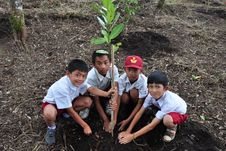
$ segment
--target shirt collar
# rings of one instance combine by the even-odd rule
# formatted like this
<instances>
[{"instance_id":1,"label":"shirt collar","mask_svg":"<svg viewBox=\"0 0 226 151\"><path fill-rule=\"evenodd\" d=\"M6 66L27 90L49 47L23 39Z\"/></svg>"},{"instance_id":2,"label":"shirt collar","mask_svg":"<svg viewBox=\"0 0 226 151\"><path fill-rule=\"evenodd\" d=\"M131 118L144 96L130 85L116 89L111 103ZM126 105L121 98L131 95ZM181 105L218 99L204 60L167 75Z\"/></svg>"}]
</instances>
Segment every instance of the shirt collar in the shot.
<instances>
[{"instance_id":1,"label":"shirt collar","mask_svg":"<svg viewBox=\"0 0 226 151\"><path fill-rule=\"evenodd\" d=\"M111 68L108 70L106 76L101 75L94 66L94 70L97 75L97 77L101 82L105 77L110 78L111 78L110 74Z\"/></svg>"},{"instance_id":2,"label":"shirt collar","mask_svg":"<svg viewBox=\"0 0 226 151\"><path fill-rule=\"evenodd\" d=\"M66 76L66 79L70 88L70 89L74 90L78 90L76 89L79 88L74 85L73 84L68 76Z\"/></svg>"},{"instance_id":3,"label":"shirt collar","mask_svg":"<svg viewBox=\"0 0 226 151\"><path fill-rule=\"evenodd\" d=\"M160 105L158 106L162 106L162 105L164 102L167 91L165 91L163 95L157 100L154 98L153 99Z\"/></svg>"},{"instance_id":4,"label":"shirt collar","mask_svg":"<svg viewBox=\"0 0 226 151\"><path fill-rule=\"evenodd\" d=\"M140 78L141 74L139 74L138 79L132 84L130 82L128 76L126 74L126 80L125 78L126 83L129 83L132 85L138 81Z\"/></svg>"}]
</instances>

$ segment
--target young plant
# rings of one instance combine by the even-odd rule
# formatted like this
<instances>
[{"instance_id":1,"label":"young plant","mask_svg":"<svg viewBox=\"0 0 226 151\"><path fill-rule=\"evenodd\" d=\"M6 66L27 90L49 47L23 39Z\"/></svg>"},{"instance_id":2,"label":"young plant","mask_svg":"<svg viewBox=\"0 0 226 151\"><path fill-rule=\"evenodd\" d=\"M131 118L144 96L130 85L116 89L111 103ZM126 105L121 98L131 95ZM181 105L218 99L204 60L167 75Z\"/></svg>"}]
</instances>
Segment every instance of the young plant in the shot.
<instances>
[{"instance_id":1,"label":"young plant","mask_svg":"<svg viewBox=\"0 0 226 151\"><path fill-rule=\"evenodd\" d=\"M117 23L119 19L121 13L117 12L117 6L111 1L113 0L102 0L101 3L101 4L96 3L95 6L95 7L97 11L101 16L96 18L98 19L98 21L101 26L101 32L102 36L97 38L93 38L91 39L91 43L97 45L104 44L108 45L107 46L111 51L112 68L111 72L112 78L111 84L113 89L115 87L114 82L114 55L115 51L117 51L119 47L119 44L112 44L112 40L116 38L123 30L125 25L123 24L125 23ZM112 134L113 136L113 131L115 124L113 120L114 118L114 114L112 110L111 115L110 129L112 130Z\"/></svg>"},{"instance_id":2,"label":"young plant","mask_svg":"<svg viewBox=\"0 0 226 151\"><path fill-rule=\"evenodd\" d=\"M126 25L131 17L128 17L135 14L135 9L133 10L129 7L131 4L135 4L139 2L136 0L121 0L117 3L112 1L113 0L101 0L100 4L96 2L93 6L93 8L100 16L96 17L101 27L100 32L101 30L101 36L96 38L91 38L91 43L97 45L106 45L110 51L111 55L112 65L112 72L111 70L112 79L111 83L113 88L115 87L114 82L114 57L114 53L117 52L121 44L120 42L116 43L111 42L118 37L123 31ZM112 131L112 136L115 124L113 120L114 119L114 115L113 110L111 114L111 119L110 128ZM127 13L126 17L122 17L120 12L124 12ZM126 8L124 8L118 6L122 6L120 4Z\"/></svg>"}]
</instances>

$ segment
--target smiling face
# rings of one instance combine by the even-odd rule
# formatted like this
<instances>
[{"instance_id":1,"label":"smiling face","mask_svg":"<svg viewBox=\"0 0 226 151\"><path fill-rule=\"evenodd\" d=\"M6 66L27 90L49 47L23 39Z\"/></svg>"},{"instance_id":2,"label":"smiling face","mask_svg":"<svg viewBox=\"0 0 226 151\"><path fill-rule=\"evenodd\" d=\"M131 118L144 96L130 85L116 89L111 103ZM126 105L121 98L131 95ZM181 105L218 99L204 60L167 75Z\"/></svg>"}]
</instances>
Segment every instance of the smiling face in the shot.
<instances>
[{"instance_id":1,"label":"smiling face","mask_svg":"<svg viewBox=\"0 0 226 151\"><path fill-rule=\"evenodd\" d=\"M85 81L87 74L87 72L83 72L78 70L73 71L71 74L68 70L67 72L67 75L74 86L79 86Z\"/></svg>"},{"instance_id":2,"label":"smiling face","mask_svg":"<svg viewBox=\"0 0 226 151\"><path fill-rule=\"evenodd\" d=\"M107 73L109 69L111 64L109 59L107 55L103 55L101 56L97 56L95 59L94 66L101 75L105 76Z\"/></svg>"},{"instance_id":3,"label":"smiling face","mask_svg":"<svg viewBox=\"0 0 226 151\"><path fill-rule=\"evenodd\" d=\"M148 84L148 90L151 96L155 98L156 100L160 98L164 93L167 89L167 87L165 87L161 84L150 83L152 84Z\"/></svg>"},{"instance_id":4,"label":"smiling face","mask_svg":"<svg viewBox=\"0 0 226 151\"><path fill-rule=\"evenodd\" d=\"M126 67L125 70L126 73L128 78L129 78L129 81L132 82L136 81L138 79L139 75L141 72L141 70L136 68L130 67Z\"/></svg>"}]
</instances>

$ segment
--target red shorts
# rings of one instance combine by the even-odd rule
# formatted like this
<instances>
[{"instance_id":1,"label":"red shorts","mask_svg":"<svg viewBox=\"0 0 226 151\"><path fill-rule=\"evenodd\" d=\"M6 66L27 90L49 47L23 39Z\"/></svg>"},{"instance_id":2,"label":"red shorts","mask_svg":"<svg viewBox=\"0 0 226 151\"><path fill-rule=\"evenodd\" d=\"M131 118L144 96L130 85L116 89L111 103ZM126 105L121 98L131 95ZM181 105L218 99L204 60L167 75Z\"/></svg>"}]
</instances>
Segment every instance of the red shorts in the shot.
<instances>
[{"instance_id":1,"label":"red shorts","mask_svg":"<svg viewBox=\"0 0 226 151\"><path fill-rule=\"evenodd\" d=\"M171 112L167 114L170 115L173 119L173 123L176 124L182 124L186 119L187 121L188 115L189 114L182 114L175 112Z\"/></svg>"},{"instance_id":2,"label":"red shorts","mask_svg":"<svg viewBox=\"0 0 226 151\"><path fill-rule=\"evenodd\" d=\"M53 105L56 109L57 111L57 116L61 115L61 114L66 112L66 110L64 109L58 109L56 105L55 104L47 103L49 102L46 102L42 103L42 109L43 111L45 107L49 104Z\"/></svg>"}]
</instances>

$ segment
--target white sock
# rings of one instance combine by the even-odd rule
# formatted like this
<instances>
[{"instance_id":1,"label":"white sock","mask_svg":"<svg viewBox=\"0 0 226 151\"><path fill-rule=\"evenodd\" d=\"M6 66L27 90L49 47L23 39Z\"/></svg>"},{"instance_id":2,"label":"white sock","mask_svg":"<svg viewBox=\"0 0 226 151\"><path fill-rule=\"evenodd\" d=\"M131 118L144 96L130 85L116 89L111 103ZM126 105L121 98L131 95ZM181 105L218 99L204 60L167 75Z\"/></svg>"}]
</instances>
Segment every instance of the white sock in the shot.
<instances>
[{"instance_id":1,"label":"white sock","mask_svg":"<svg viewBox=\"0 0 226 151\"><path fill-rule=\"evenodd\" d=\"M56 125L54 124L51 125L50 126L49 124L48 129L54 129L52 130L56 129Z\"/></svg>"}]
</instances>

